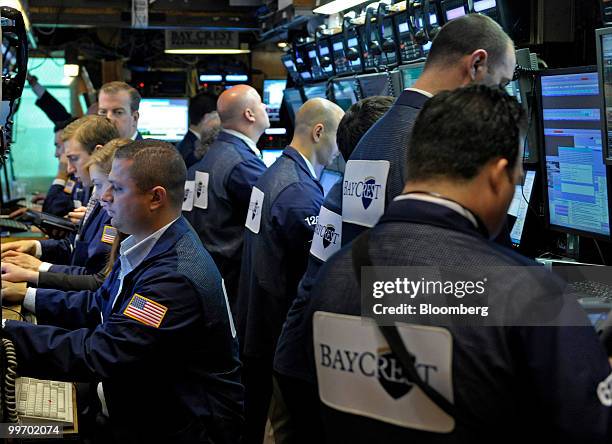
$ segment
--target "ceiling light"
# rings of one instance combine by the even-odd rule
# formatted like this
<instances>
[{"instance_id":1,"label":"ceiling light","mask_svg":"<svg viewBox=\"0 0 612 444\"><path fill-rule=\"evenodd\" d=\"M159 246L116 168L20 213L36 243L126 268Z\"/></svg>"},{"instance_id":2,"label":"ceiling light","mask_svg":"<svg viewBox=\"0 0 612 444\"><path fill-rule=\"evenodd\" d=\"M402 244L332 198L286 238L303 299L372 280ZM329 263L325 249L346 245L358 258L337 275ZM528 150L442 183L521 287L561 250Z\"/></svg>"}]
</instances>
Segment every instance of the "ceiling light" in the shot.
<instances>
[{"instance_id":1,"label":"ceiling light","mask_svg":"<svg viewBox=\"0 0 612 444\"><path fill-rule=\"evenodd\" d=\"M337 13L352 8L368 1L369 0L333 0L313 10L313 12L318 14L329 15Z\"/></svg>"},{"instance_id":2,"label":"ceiling light","mask_svg":"<svg viewBox=\"0 0 612 444\"><path fill-rule=\"evenodd\" d=\"M77 64L65 64L64 67L64 76L69 77L77 77L79 74L79 65Z\"/></svg>"},{"instance_id":3,"label":"ceiling light","mask_svg":"<svg viewBox=\"0 0 612 444\"><path fill-rule=\"evenodd\" d=\"M192 49L166 49L164 53L171 54L216 54L221 55L242 54L246 54L252 52L248 49L202 49L194 48Z\"/></svg>"},{"instance_id":4,"label":"ceiling light","mask_svg":"<svg viewBox=\"0 0 612 444\"><path fill-rule=\"evenodd\" d=\"M288 45L288 43L284 41L281 41L277 43L277 46L282 49L286 48Z\"/></svg>"}]
</instances>

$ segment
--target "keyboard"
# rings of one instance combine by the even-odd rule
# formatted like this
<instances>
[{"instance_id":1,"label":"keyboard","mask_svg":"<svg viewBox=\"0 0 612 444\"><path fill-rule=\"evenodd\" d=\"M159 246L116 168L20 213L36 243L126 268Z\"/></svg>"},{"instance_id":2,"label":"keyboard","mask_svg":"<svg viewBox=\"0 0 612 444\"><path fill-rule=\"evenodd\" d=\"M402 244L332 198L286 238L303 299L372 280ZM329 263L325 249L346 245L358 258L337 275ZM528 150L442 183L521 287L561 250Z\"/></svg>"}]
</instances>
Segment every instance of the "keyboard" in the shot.
<instances>
[{"instance_id":1,"label":"keyboard","mask_svg":"<svg viewBox=\"0 0 612 444\"><path fill-rule=\"evenodd\" d=\"M21 222L6 218L0 218L0 231L23 232L29 231L29 227L25 224Z\"/></svg>"},{"instance_id":2,"label":"keyboard","mask_svg":"<svg viewBox=\"0 0 612 444\"><path fill-rule=\"evenodd\" d=\"M612 302L612 285L600 282L592 281L576 281L568 284L567 290L580 296L580 298L596 298L608 302Z\"/></svg>"},{"instance_id":3,"label":"keyboard","mask_svg":"<svg viewBox=\"0 0 612 444\"><path fill-rule=\"evenodd\" d=\"M26 423L46 422L55 423L66 425L73 425L73 387L72 383L37 379L25 377L21 377L16 379L16 389L17 411L21 422Z\"/></svg>"}]
</instances>

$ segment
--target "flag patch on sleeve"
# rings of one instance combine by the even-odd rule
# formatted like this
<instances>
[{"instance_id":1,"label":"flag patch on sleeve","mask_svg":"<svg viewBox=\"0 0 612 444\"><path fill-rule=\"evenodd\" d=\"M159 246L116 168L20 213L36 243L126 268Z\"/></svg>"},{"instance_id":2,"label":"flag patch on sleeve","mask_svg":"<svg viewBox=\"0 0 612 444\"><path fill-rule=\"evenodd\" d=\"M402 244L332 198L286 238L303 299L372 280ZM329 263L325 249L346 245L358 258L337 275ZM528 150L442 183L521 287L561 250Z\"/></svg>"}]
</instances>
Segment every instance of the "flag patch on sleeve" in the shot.
<instances>
[{"instance_id":1,"label":"flag patch on sleeve","mask_svg":"<svg viewBox=\"0 0 612 444\"><path fill-rule=\"evenodd\" d=\"M146 325L152 326L158 328L162 321L167 311L167 307L160 304L138 294L134 294L130 302L124 311L123 314Z\"/></svg>"},{"instance_id":2,"label":"flag patch on sleeve","mask_svg":"<svg viewBox=\"0 0 612 444\"><path fill-rule=\"evenodd\" d=\"M73 180L69 179L70 180L67 180L63 191L68 194L71 194L76 184L77 183Z\"/></svg>"},{"instance_id":3,"label":"flag patch on sleeve","mask_svg":"<svg viewBox=\"0 0 612 444\"><path fill-rule=\"evenodd\" d=\"M108 244L113 244L114 240L116 236L117 232L116 228L113 227L109 225L105 225L103 231L101 238L101 241Z\"/></svg>"}]
</instances>

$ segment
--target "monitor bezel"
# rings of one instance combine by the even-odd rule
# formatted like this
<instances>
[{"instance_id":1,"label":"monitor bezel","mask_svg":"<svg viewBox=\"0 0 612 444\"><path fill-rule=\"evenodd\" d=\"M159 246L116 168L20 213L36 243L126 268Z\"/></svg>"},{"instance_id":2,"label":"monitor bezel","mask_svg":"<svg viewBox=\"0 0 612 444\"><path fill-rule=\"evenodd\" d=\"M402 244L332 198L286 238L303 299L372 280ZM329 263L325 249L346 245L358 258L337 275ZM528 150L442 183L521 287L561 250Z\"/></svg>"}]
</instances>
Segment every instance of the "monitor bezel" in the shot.
<instances>
[{"instance_id":1,"label":"monitor bezel","mask_svg":"<svg viewBox=\"0 0 612 444\"><path fill-rule=\"evenodd\" d=\"M411 63L405 64L398 66L398 70L400 75L400 79L402 88L403 91L411 86L406 86L404 85L404 81L401 70L402 71L412 69L418 65L424 69L426 61L416 61Z\"/></svg>"},{"instance_id":2,"label":"monitor bezel","mask_svg":"<svg viewBox=\"0 0 612 444\"><path fill-rule=\"evenodd\" d=\"M140 104L145 100L157 99L166 100L183 100L186 102L187 110L187 116L186 122L187 124L185 134L178 139L174 140L175 139L169 140L157 139L155 140L160 140L171 143L180 142L183 138L189 131L189 114L188 110L189 104L189 98L183 96L179 97L175 96L154 96L152 97L141 97ZM140 133L140 130L137 124L137 129ZM147 138L143 136L144 139L148 139ZM140 108L139 111L140 113Z\"/></svg>"},{"instance_id":3,"label":"monitor bezel","mask_svg":"<svg viewBox=\"0 0 612 444\"><path fill-rule=\"evenodd\" d=\"M286 78L273 78L269 79L264 79L262 85L262 102L266 104L266 106L269 106L269 104L264 102L263 100L265 92L266 82L274 82L283 81L285 82L285 86L283 89L283 99L282 97L278 110L279 108L279 114L278 118L274 119L270 119L271 122L279 122L280 120L280 110L283 104L284 98L284 92L287 88L287 83L288 83Z\"/></svg>"},{"instance_id":4,"label":"monitor bezel","mask_svg":"<svg viewBox=\"0 0 612 444\"><path fill-rule=\"evenodd\" d=\"M596 36L596 49L597 61L596 70L599 76L600 100L600 106L603 123L602 128L602 153L605 165L612 165L612 150L608 143L608 129L609 131L606 115L605 84L603 64L602 41L603 36L612 35L612 27L610 27L597 29L595 32ZM603 144L604 139L606 142L604 148Z\"/></svg>"},{"instance_id":5,"label":"monitor bezel","mask_svg":"<svg viewBox=\"0 0 612 444\"><path fill-rule=\"evenodd\" d=\"M581 236L599 240L608 240L612 239L612 225L608 235L580 230L562 226L551 223L548 190L548 174L546 164L546 152L544 131L543 114L542 77L557 75L578 74L596 72L594 73L599 74L597 66L593 65L585 66L545 70L538 76L536 84L537 93L539 129L539 156L541 159L540 165L541 183L546 225L550 230L561 233ZM606 173L608 197L608 217L610 226L610 213L612 208L610 204L610 196L612 196L612 185L608 166L604 163Z\"/></svg>"}]
</instances>

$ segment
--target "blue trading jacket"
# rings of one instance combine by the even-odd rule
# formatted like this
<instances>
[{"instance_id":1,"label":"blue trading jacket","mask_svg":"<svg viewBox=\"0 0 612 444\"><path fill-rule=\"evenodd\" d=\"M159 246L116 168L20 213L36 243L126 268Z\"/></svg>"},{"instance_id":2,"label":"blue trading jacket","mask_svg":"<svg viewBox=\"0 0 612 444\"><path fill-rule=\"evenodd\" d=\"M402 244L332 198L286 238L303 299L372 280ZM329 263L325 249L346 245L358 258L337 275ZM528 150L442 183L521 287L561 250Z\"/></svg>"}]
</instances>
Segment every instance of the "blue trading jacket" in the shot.
<instances>
[{"instance_id":1,"label":"blue trading jacket","mask_svg":"<svg viewBox=\"0 0 612 444\"><path fill-rule=\"evenodd\" d=\"M181 218L168 228L141 264L124 277L122 288L113 306L113 295L118 292L119 260L99 290L75 292L45 291L45 297L36 298L36 314L39 325L7 321L3 335L13 341L17 350L20 375L70 381L102 381L112 425L133 436L125 442L185 442L171 436L198 420L213 435L222 428L226 437L228 428L238 435L241 429L243 388L240 383L240 367L237 344L218 270L187 222ZM157 328L124 314L136 294L164 307L165 312ZM217 442L239 442L219 438Z\"/></svg>"},{"instance_id":2,"label":"blue trading jacket","mask_svg":"<svg viewBox=\"0 0 612 444\"><path fill-rule=\"evenodd\" d=\"M81 227L79 236L73 235L61 240L41 240L42 254L41 260L55 264L48 271L71 274L94 274L103 269L107 262L115 232L111 225L111 219L98 202L92 211L85 224Z\"/></svg>"},{"instance_id":3,"label":"blue trading jacket","mask_svg":"<svg viewBox=\"0 0 612 444\"><path fill-rule=\"evenodd\" d=\"M547 326L543 327L501 326L446 326L452 337L452 367L453 403L470 420L469 425L459 418L453 432L445 434L428 433L326 408L324 415L328 442L376 442L376 437L385 436L385 443L427 442L446 443L516 443L529 434L531 441L563 443L609 443L612 435L612 409L604 403L601 391L606 391L611 370L605 351L579 304L570 300L560 312L567 325L589 324L584 326ZM546 297L546 302L555 307L557 299L552 290L563 286L551 272L534 273L536 263L490 240L481 223L477 229L467 218L453 210L437 204L409 199L392 202L378 224L370 230L368 251L374 266L385 267L436 266L486 268L490 282L502 282L507 290L489 293L489 306L507 306L510 300L518 313L530 313L535 298ZM314 311L321 311L359 316L361 312L361 291L354 272L351 249L349 244L324 265L311 292L300 328L305 336L305 349L292 350L295 356L303 353L307 356L305 370L308 380L316 383L312 319ZM511 276L505 267L513 267Z\"/></svg>"},{"instance_id":4,"label":"blue trading jacket","mask_svg":"<svg viewBox=\"0 0 612 444\"><path fill-rule=\"evenodd\" d=\"M204 246L214 259L225 281L227 291L232 305L237 293L245 221L248 209L252 187L267 168L242 139L221 131L205 156L188 170L188 180L194 180L196 172L209 173L208 194L208 209L197 208L183 213L198 234Z\"/></svg>"},{"instance_id":5,"label":"blue trading jacket","mask_svg":"<svg viewBox=\"0 0 612 444\"><path fill-rule=\"evenodd\" d=\"M175 146L183 158L188 169L200 159L195 158L194 152L199 140L196 135L192 132L188 130L183 139Z\"/></svg>"},{"instance_id":6,"label":"blue trading jacket","mask_svg":"<svg viewBox=\"0 0 612 444\"><path fill-rule=\"evenodd\" d=\"M255 233L246 226L236 315L242 352L246 355L272 357L281 328L297 290L297 285L305 270L307 257L317 217L323 198L323 190L318 180L313 178L303 157L293 147L287 147L277 161L262 175L254 187L264 193L263 204L258 209L255 205L246 217L261 216L259 232Z\"/></svg>"},{"instance_id":7,"label":"blue trading jacket","mask_svg":"<svg viewBox=\"0 0 612 444\"><path fill-rule=\"evenodd\" d=\"M428 98L424 95L414 91L404 91L385 115L369 129L360 141L350 157L351 160L386 160L390 162L385 199L388 205L402 190L406 180L406 161L408 145L413 126L419 112ZM350 223L331 220L325 221L320 215L315 237L328 235L323 244L323 251L317 256L310 254L305 274L299 284L298 293L290 310L279 341L275 359L275 370L283 374L304 379L304 362L295 362L294 348L303 349L304 345L302 337L296 329L300 321L304 304L307 302L311 288L317 278L318 271L326 259L334 252L338 251L340 247L352 241L365 227ZM333 186L327 195L322 206L339 217L342 217L343 179ZM334 234L330 229L330 225L334 226ZM334 235L340 231L341 236Z\"/></svg>"}]
</instances>

